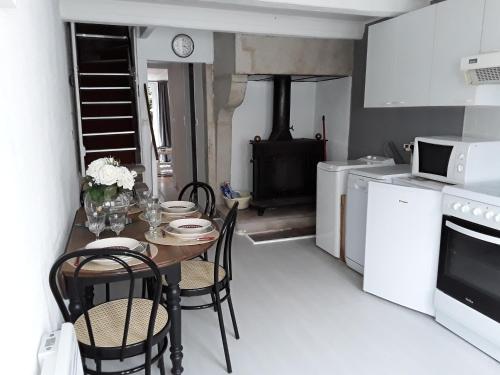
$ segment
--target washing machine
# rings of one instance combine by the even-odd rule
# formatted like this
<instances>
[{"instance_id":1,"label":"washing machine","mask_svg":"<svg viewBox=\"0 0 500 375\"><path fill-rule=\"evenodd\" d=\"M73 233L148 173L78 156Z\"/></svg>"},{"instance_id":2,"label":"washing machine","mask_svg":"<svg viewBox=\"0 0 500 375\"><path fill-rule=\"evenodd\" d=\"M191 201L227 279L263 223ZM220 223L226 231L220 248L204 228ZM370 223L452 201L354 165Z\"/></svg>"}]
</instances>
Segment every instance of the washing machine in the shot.
<instances>
[{"instance_id":1,"label":"washing machine","mask_svg":"<svg viewBox=\"0 0 500 375\"><path fill-rule=\"evenodd\" d=\"M348 175L347 190L346 216L345 249L346 264L352 269L363 274L365 253L365 244L368 190L368 183L371 181L383 183L392 183L392 179L396 177L411 176L411 166L408 164L398 164L398 165L369 168L363 168L350 171Z\"/></svg>"},{"instance_id":2,"label":"washing machine","mask_svg":"<svg viewBox=\"0 0 500 375\"><path fill-rule=\"evenodd\" d=\"M376 156L370 155L359 159L344 161L330 161L317 163L317 185L316 208L316 245L337 258L340 256L341 236L341 197L347 193L347 177L350 170L362 168L375 167L395 164L393 159L381 156Z\"/></svg>"}]
</instances>

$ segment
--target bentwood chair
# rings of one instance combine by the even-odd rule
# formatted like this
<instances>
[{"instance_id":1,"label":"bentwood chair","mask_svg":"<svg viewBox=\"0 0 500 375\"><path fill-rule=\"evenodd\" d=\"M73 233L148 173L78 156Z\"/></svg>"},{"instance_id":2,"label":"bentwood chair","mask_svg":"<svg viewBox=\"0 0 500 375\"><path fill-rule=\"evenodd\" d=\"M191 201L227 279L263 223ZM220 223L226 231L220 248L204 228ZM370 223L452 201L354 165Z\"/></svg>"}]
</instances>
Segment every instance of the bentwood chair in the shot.
<instances>
[{"instance_id":1,"label":"bentwood chair","mask_svg":"<svg viewBox=\"0 0 500 375\"><path fill-rule=\"evenodd\" d=\"M203 182L191 182L184 187L181 191L178 198L179 201L186 199L194 203L198 206L200 206L201 202L205 201L205 207L203 213L211 219L215 216L215 194L211 186ZM200 257L201 259L208 260L208 253L206 250ZM201 191L204 194L200 194Z\"/></svg>"},{"instance_id":2,"label":"bentwood chair","mask_svg":"<svg viewBox=\"0 0 500 375\"><path fill-rule=\"evenodd\" d=\"M228 373L232 373L232 368L229 353L222 312L221 303L227 300L229 308L236 339L240 339L230 292L231 269L229 265L232 241L237 215L238 202L236 202L228 214L222 226L216 247L214 263L204 260L192 260L181 262L181 279L180 286L182 300L186 297L191 297L207 295L211 296L212 302L199 305L180 305L183 310L196 310L210 308L214 308L218 315L220 329Z\"/></svg>"},{"instance_id":3,"label":"bentwood chair","mask_svg":"<svg viewBox=\"0 0 500 375\"><path fill-rule=\"evenodd\" d=\"M215 195L213 190L210 185L203 182L191 182L184 187L179 194L178 200L188 200L198 205L205 201L205 207L203 213L209 217L209 218L213 218L215 213ZM200 200L200 192L203 192L203 200Z\"/></svg>"},{"instance_id":4,"label":"bentwood chair","mask_svg":"<svg viewBox=\"0 0 500 375\"><path fill-rule=\"evenodd\" d=\"M160 302L162 290L162 277L155 263L148 256L123 248L106 248L78 250L61 256L52 266L49 277L50 288L66 322L73 322L83 361L85 373L93 375L124 375L144 370L146 375L150 375L152 364L158 362L161 375L165 375L163 355L168 346L167 335L169 331L170 322L166 308ZM94 306L89 306L90 302L84 297L84 289L99 281L80 274L88 263L100 259L117 263L125 269L128 282L128 297L105 302ZM138 356L145 359L143 363L130 368L105 373L102 368L102 360L121 360ZM147 274L153 286L152 299L134 298L134 290L137 272L137 279ZM72 317L64 301L63 289L75 296L81 308L81 315ZM133 271L128 263L124 260L124 256L140 261L140 270ZM67 262L66 270L71 266L71 273L66 275L68 282L62 286L61 268ZM88 367L85 359L95 360L95 370ZM153 357L153 345L158 347L158 353ZM100 278L100 284L110 280Z\"/></svg>"}]
</instances>

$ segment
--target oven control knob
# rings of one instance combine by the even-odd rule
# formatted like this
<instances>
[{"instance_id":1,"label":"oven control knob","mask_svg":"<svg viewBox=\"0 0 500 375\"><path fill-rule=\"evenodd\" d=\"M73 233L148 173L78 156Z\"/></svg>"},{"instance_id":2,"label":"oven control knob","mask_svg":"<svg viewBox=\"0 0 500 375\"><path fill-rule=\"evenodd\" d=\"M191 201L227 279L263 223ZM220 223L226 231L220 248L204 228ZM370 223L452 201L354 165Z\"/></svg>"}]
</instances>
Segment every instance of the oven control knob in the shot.
<instances>
[{"instance_id":1,"label":"oven control knob","mask_svg":"<svg viewBox=\"0 0 500 375\"><path fill-rule=\"evenodd\" d=\"M470 206L466 205L464 205L461 209L461 210L463 213L467 213L470 212Z\"/></svg>"},{"instance_id":2,"label":"oven control knob","mask_svg":"<svg viewBox=\"0 0 500 375\"><path fill-rule=\"evenodd\" d=\"M457 169L458 172L461 173L464 171L464 166L462 164L458 164Z\"/></svg>"},{"instance_id":3,"label":"oven control knob","mask_svg":"<svg viewBox=\"0 0 500 375\"><path fill-rule=\"evenodd\" d=\"M487 211L484 216L486 216L484 217L488 220L491 220L495 215L495 213L491 211ZM500 217L499 218L500 220Z\"/></svg>"},{"instance_id":4,"label":"oven control knob","mask_svg":"<svg viewBox=\"0 0 500 375\"><path fill-rule=\"evenodd\" d=\"M461 205L461 203L460 202L456 202L452 204L452 209L456 211L458 211L460 209Z\"/></svg>"},{"instance_id":5,"label":"oven control knob","mask_svg":"<svg viewBox=\"0 0 500 375\"><path fill-rule=\"evenodd\" d=\"M474 208L472 212L474 216L479 216L483 213L482 212L481 208L477 207L475 208Z\"/></svg>"}]
</instances>

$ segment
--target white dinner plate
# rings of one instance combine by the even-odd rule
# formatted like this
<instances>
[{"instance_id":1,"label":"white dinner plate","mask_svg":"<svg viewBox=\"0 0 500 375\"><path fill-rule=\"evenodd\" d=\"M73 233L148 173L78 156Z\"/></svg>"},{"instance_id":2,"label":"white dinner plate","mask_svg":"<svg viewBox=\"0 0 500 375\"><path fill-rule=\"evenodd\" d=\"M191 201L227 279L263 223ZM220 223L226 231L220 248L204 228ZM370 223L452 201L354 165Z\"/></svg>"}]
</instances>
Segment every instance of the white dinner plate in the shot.
<instances>
[{"instance_id":1,"label":"white dinner plate","mask_svg":"<svg viewBox=\"0 0 500 375\"><path fill-rule=\"evenodd\" d=\"M170 213L174 213L176 214L181 213L185 214L187 213L191 213L196 211L196 207L195 203L188 201L169 201L161 203L161 207L167 212Z\"/></svg>"},{"instance_id":2,"label":"white dinner plate","mask_svg":"<svg viewBox=\"0 0 500 375\"><path fill-rule=\"evenodd\" d=\"M187 218L185 219L179 219L171 221L169 224L170 227L176 230L181 234L188 234L203 233L207 231L207 228L213 224L208 220L204 219L192 218Z\"/></svg>"},{"instance_id":3,"label":"white dinner plate","mask_svg":"<svg viewBox=\"0 0 500 375\"><path fill-rule=\"evenodd\" d=\"M203 232L195 233L182 233L177 230L178 229L173 228L169 225L168 225L163 228L163 229L166 233L175 237L181 238L184 239L194 239L204 237L209 237L213 235L216 231L213 225L211 225L204 230Z\"/></svg>"},{"instance_id":4,"label":"white dinner plate","mask_svg":"<svg viewBox=\"0 0 500 375\"><path fill-rule=\"evenodd\" d=\"M125 237L112 237L114 238L109 238L97 240L90 243L85 246L86 249L99 249L113 247L125 247L131 250L136 250L141 253L145 251L144 246L138 241L134 239ZM91 261L100 264L104 264L108 265L111 264L116 263L113 259L96 259ZM129 256L120 256L119 258L126 262L132 258Z\"/></svg>"}]
</instances>

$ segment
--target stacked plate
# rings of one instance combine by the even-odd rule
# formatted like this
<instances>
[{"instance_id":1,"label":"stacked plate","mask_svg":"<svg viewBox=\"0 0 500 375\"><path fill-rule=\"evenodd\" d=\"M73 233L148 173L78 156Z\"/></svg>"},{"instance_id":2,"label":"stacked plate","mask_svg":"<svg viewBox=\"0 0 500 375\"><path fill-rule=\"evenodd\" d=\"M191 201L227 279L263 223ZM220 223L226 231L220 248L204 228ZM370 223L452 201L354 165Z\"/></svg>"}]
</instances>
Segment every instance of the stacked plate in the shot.
<instances>
[{"instance_id":1,"label":"stacked plate","mask_svg":"<svg viewBox=\"0 0 500 375\"><path fill-rule=\"evenodd\" d=\"M212 223L208 220L202 219L189 218L187 219L181 219L175 220L169 223L163 230L168 234L177 237L185 239L193 239L209 237L215 233L215 229Z\"/></svg>"},{"instance_id":2,"label":"stacked plate","mask_svg":"<svg viewBox=\"0 0 500 375\"><path fill-rule=\"evenodd\" d=\"M168 215L177 215L184 216L192 214L198 211L195 203L188 201L167 201L160 204L162 208Z\"/></svg>"},{"instance_id":3,"label":"stacked plate","mask_svg":"<svg viewBox=\"0 0 500 375\"><path fill-rule=\"evenodd\" d=\"M144 253L146 249L144 245L140 242L136 240L131 238L121 237L113 237L115 238L110 238L93 241L85 246L86 249L100 249L112 247L124 247L129 249L140 253ZM107 265L116 264L116 260L100 258L92 261L98 264ZM129 256L117 256L121 259L126 262L130 261L133 258Z\"/></svg>"}]
</instances>

